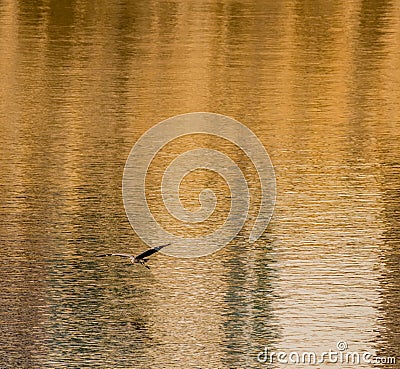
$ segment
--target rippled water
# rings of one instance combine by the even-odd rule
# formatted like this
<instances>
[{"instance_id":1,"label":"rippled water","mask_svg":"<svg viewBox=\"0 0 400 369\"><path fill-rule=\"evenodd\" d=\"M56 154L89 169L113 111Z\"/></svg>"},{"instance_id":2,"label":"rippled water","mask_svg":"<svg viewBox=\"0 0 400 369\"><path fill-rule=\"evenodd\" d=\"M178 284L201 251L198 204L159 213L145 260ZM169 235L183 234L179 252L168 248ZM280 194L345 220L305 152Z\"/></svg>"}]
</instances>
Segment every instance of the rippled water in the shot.
<instances>
[{"instance_id":1,"label":"rippled water","mask_svg":"<svg viewBox=\"0 0 400 369\"><path fill-rule=\"evenodd\" d=\"M396 1L239 1L134 1L51 1L21 2L7 0L0 2L0 241L3 249L0 264L0 368L199 368L206 369L286 367L278 363L270 365L257 362L257 354L266 348L288 352L336 350L337 341L346 341L349 350L398 357L396 364L382 367L399 368L400 328L399 226L400 212L400 7ZM124 165L133 144L148 129L165 118L192 111L210 111L234 117L252 129L266 147L276 170L277 202L273 218L265 234L254 244L247 242L250 224L224 249L201 259L178 259L161 254L152 257L150 271L119 260L96 259L93 255L106 252L139 252L146 248L129 226L122 203L121 184ZM189 179L183 197L191 207L192 184L214 181L211 173ZM172 152L194 147L205 137L170 146ZM257 188L251 168L243 164L246 178ZM352 364L329 364L329 368L354 368ZM374 364L362 363L356 367L373 368ZM174 225L177 234L187 229ZM209 144L225 150L217 141Z\"/></svg>"}]
</instances>

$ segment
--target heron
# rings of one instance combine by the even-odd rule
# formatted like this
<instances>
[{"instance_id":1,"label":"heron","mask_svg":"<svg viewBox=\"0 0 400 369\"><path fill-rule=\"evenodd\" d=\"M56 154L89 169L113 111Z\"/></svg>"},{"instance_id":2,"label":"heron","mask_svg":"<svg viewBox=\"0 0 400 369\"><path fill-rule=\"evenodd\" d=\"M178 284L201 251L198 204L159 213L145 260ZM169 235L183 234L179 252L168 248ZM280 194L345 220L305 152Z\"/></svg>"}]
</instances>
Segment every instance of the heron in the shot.
<instances>
[{"instance_id":1,"label":"heron","mask_svg":"<svg viewBox=\"0 0 400 369\"><path fill-rule=\"evenodd\" d=\"M136 255L121 253L111 253L96 255L98 257L116 256L119 257L129 258L131 263L133 264L138 263L144 266L149 269L151 268L145 263L149 260L146 258L157 252L163 248L170 245L170 243L167 244L161 245L147 250L140 254L135 256Z\"/></svg>"}]
</instances>

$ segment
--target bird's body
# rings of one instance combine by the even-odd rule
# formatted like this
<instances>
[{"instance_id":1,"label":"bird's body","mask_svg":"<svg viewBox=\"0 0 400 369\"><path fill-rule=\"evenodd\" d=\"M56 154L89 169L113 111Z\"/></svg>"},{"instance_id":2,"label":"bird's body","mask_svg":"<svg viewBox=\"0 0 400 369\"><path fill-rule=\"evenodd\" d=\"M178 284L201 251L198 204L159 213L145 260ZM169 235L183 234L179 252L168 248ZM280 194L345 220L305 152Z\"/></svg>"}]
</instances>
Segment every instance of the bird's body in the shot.
<instances>
[{"instance_id":1,"label":"bird's body","mask_svg":"<svg viewBox=\"0 0 400 369\"><path fill-rule=\"evenodd\" d=\"M170 245L171 244L166 244L164 245L158 246L147 250L144 252L138 255L134 255L122 253L112 253L97 255L97 257L115 256L129 258L131 263L133 264L138 263L143 265L147 268L150 269L150 267L145 263L149 260L145 258L148 257L157 252L163 248Z\"/></svg>"}]
</instances>

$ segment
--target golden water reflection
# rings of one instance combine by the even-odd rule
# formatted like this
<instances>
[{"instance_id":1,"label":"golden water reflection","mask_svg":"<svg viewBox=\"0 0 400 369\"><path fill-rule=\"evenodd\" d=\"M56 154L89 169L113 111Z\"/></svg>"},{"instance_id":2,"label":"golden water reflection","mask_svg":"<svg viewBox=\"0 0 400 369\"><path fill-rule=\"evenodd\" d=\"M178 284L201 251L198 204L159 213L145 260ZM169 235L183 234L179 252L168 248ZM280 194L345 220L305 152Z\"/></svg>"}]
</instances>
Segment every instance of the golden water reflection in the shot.
<instances>
[{"instance_id":1,"label":"golden water reflection","mask_svg":"<svg viewBox=\"0 0 400 369\"><path fill-rule=\"evenodd\" d=\"M1 367L17 368L89 367L160 368L262 368L255 357L265 346L286 351L312 350L319 352L335 349L338 340L347 341L351 350L368 350L384 355L399 355L399 256L400 8L394 1L228 1L174 2L140 1L51 1L21 2L7 0L0 3L0 238L3 249L0 271ZM278 189L277 209L268 230L256 244L247 243L250 223L229 246L207 258L182 260L159 255L153 259L151 272L115 261L97 261L91 255L107 251L138 251L146 248L131 230L122 205L121 186L123 167L132 145L146 130L164 118L192 111L212 111L231 116L249 126L266 146L276 170ZM237 157L254 187L253 195L259 191L252 170L241 156ZM218 181L211 173L201 173L201 181L212 184ZM183 142L179 148L190 148L193 143ZM187 198L192 199L189 178ZM164 220L162 210L154 211Z\"/></svg>"}]
</instances>

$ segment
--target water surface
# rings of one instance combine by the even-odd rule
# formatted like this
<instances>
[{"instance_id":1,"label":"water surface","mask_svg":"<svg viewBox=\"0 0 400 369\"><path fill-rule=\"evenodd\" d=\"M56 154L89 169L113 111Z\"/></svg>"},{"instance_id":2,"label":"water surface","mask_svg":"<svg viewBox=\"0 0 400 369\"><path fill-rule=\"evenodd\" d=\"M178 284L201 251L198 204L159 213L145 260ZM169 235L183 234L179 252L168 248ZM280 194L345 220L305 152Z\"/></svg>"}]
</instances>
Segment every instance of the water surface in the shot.
<instances>
[{"instance_id":1,"label":"water surface","mask_svg":"<svg viewBox=\"0 0 400 369\"><path fill-rule=\"evenodd\" d=\"M350 351L367 351L379 355L399 356L400 340L399 242L400 176L400 7L395 1L263 1L174 1L168 2L146 1L51 1L21 2L6 0L0 3L0 238L3 253L0 265L0 366L6 368L262 368L268 365L257 362L257 354L266 347L291 352L335 350L337 341L346 341ZM250 224L220 252L200 259L177 259L160 254L151 259L151 271L134 267L121 260L94 259L96 253L125 251L138 252L146 248L130 227L122 204L121 187L124 164L133 144L148 129L164 118L192 111L212 111L236 118L254 131L265 146L275 167L278 193L274 216L266 232L254 245L249 243ZM190 208L191 185L199 180L218 181L208 172L189 179L182 195ZM196 140L170 146L177 151L196 146ZM257 182L250 167L245 174L257 192ZM235 157L235 150L210 143ZM353 368L349 363L330 367ZM373 368L366 362L358 367Z\"/></svg>"}]
</instances>

